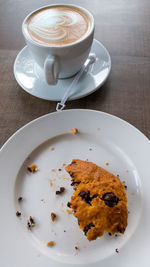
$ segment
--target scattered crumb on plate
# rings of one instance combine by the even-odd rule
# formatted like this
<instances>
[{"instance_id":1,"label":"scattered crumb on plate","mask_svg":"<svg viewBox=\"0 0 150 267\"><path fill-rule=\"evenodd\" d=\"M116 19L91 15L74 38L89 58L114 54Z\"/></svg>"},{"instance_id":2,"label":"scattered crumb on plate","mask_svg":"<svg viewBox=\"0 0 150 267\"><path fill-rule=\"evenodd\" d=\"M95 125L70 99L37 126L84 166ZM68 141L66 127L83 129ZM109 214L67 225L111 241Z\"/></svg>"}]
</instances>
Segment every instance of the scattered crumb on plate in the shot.
<instances>
[{"instance_id":1,"label":"scattered crumb on plate","mask_svg":"<svg viewBox=\"0 0 150 267\"><path fill-rule=\"evenodd\" d=\"M51 220L54 221L55 221L56 217L56 215L53 211L51 214Z\"/></svg>"},{"instance_id":2,"label":"scattered crumb on plate","mask_svg":"<svg viewBox=\"0 0 150 267\"><path fill-rule=\"evenodd\" d=\"M21 216L21 212L17 211L16 214L17 217L20 217Z\"/></svg>"},{"instance_id":3,"label":"scattered crumb on plate","mask_svg":"<svg viewBox=\"0 0 150 267\"><path fill-rule=\"evenodd\" d=\"M68 214L72 214L72 212L71 211L67 209L66 211Z\"/></svg>"},{"instance_id":4,"label":"scattered crumb on plate","mask_svg":"<svg viewBox=\"0 0 150 267\"><path fill-rule=\"evenodd\" d=\"M72 128L71 130L70 128L70 133L75 134L79 133L78 132L78 129L76 128Z\"/></svg>"},{"instance_id":5,"label":"scattered crumb on plate","mask_svg":"<svg viewBox=\"0 0 150 267\"><path fill-rule=\"evenodd\" d=\"M31 165L27 167L28 171L34 173L38 171L38 169L36 165L34 164Z\"/></svg>"},{"instance_id":6,"label":"scattered crumb on plate","mask_svg":"<svg viewBox=\"0 0 150 267\"><path fill-rule=\"evenodd\" d=\"M35 226L35 221L32 217L31 215L27 220L27 227L30 229Z\"/></svg>"},{"instance_id":7,"label":"scattered crumb on plate","mask_svg":"<svg viewBox=\"0 0 150 267\"><path fill-rule=\"evenodd\" d=\"M24 199L21 197L20 197L18 198L18 202L20 202Z\"/></svg>"},{"instance_id":8,"label":"scattered crumb on plate","mask_svg":"<svg viewBox=\"0 0 150 267\"><path fill-rule=\"evenodd\" d=\"M55 244L54 241L50 241L45 245L49 247L55 246L53 245Z\"/></svg>"},{"instance_id":9,"label":"scattered crumb on plate","mask_svg":"<svg viewBox=\"0 0 150 267\"><path fill-rule=\"evenodd\" d=\"M51 188L53 185L53 183L50 178L49 180L48 178L49 182Z\"/></svg>"},{"instance_id":10,"label":"scattered crumb on plate","mask_svg":"<svg viewBox=\"0 0 150 267\"><path fill-rule=\"evenodd\" d=\"M61 194L65 191L65 188L64 187L60 187L60 188L61 189L56 191L56 195Z\"/></svg>"}]
</instances>

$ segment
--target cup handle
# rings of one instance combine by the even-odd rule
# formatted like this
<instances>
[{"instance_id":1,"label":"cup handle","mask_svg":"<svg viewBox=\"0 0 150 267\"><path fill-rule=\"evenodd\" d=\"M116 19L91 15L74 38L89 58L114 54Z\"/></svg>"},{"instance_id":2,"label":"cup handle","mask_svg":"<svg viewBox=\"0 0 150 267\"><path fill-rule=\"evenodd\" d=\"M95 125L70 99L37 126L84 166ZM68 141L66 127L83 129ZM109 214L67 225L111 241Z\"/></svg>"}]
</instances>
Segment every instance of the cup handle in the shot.
<instances>
[{"instance_id":1,"label":"cup handle","mask_svg":"<svg viewBox=\"0 0 150 267\"><path fill-rule=\"evenodd\" d=\"M46 82L50 85L55 85L57 84L57 80L59 72L59 69L58 60L56 56L49 55L46 59L44 63L44 69Z\"/></svg>"}]
</instances>

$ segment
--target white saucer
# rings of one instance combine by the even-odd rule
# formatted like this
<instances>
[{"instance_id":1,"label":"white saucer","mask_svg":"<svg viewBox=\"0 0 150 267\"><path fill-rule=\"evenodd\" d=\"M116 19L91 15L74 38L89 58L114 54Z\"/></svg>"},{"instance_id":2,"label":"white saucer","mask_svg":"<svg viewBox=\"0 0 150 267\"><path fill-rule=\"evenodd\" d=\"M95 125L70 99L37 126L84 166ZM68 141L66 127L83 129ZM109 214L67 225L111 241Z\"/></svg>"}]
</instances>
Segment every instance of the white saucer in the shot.
<instances>
[{"instance_id":1,"label":"white saucer","mask_svg":"<svg viewBox=\"0 0 150 267\"><path fill-rule=\"evenodd\" d=\"M18 83L24 90L30 94L40 98L48 100L57 101L61 100L66 90L71 83L74 78L63 79L59 80L56 86L51 86L47 84L44 78L44 74L35 62L31 57L28 50L26 45L20 52L17 56L14 65L14 74L16 79ZM82 76L77 85L75 86L69 99L70 100L78 99L86 96L92 93L102 86L106 80L110 72L111 66L111 61L109 53L106 49L101 43L94 39L91 51L95 53L97 57L96 62L88 74Z\"/></svg>"}]
</instances>

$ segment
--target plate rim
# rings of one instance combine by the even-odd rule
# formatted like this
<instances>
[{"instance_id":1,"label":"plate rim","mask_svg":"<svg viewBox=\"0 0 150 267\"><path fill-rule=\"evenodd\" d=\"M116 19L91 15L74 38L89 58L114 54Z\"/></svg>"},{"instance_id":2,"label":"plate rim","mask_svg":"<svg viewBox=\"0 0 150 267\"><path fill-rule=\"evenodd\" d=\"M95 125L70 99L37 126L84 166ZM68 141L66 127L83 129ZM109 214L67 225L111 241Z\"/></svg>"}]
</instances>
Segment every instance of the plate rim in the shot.
<instances>
[{"instance_id":1,"label":"plate rim","mask_svg":"<svg viewBox=\"0 0 150 267\"><path fill-rule=\"evenodd\" d=\"M28 127L33 124L47 117L58 114L64 112L62 113L75 112L80 112L78 111L85 112L91 112L103 114L107 116L109 116L120 121L124 123L135 130L141 135L150 143L150 141L148 137L142 132L137 128L136 127L125 120L119 117L109 113L97 110L87 109L67 109L60 112L56 111L49 113L43 115L32 120L21 127L10 136L4 143L0 148L0 154L14 137L18 135L18 134L24 130L24 128Z\"/></svg>"}]
</instances>

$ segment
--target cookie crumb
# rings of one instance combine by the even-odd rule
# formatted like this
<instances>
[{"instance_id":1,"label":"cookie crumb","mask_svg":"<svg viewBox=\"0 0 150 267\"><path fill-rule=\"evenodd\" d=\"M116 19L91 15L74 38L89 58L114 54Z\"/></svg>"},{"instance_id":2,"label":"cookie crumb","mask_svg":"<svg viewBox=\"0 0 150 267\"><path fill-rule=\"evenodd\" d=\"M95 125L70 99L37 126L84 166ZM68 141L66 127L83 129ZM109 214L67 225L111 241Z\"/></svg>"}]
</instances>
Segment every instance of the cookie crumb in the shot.
<instances>
[{"instance_id":1,"label":"cookie crumb","mask_svg":"<svg viewBox=\"0 0 150 267\"><path fill-rule=\"evenodd\" d=\"M66 232L66 230L63 231Z\"/></svg>"},{"instance_id":2,"label":"cookie crumb","mask_svg":"<svg viewBox=\"0 0 150 267\"><path fill-rule=\"evenodd\" d=\"M51 241L49 242L45 245L49 247L50 245L50 247L54 246L55 243L53 242L55 241Z\"/></svg>"},{"instance_id":3,"label":"cookie crumb","mask_svg":"<svg viewBox=\"0 0 150 267\"><path fill-rule=\"evenodd\" d=\"M51 169L52 172L55 172L55 169Z\"/></svg>"},{"instance_id":4,"label":"cookie crumb","mask_svg":"<svg viewBox=\"0 0 150 267\"><path fill-rule=\"evenodd\" d=\"M119 174L115 175L119 178L120 177Z\"/></svg>"},{"instance_id":5,"label":"cookie crumb","mask_svg":"<svg viewBox=\"0 0 150 267\"><path fill-rule=\"evenodd\" d=\"M67 204L67 207L71 208L71 203L69 201Z\"/></svg>"},{"instance_id":6,"label":"cookie crumb","mask_svg":"<svg viewBox=\"0 0 150 267\"><path fill-rule=\"evenodd\" d=\"M72 212L71 211L67 209L68 210L66 210L68 214L72 214Z\"/></svg>"},{"instance_id":7,"label":"cookie crumb","mask_svg":"<svg viewBox=\"0 0 150 267\"><path fill-rule=\"evenodd\" d=\"M119 253L119 249L117 247L115 250L116 253Z\"/></svg>"},{"instance_id":8,"label":"cookie crumb","mask_svg":"<svg viewBox=\"0 0 150 267\"><path fill-rule=\"evenodd\" d=\"M107 167L109 164L108 162L105 163Z\"/></svg>"},{"instance_id":9,"label":"cookie crumb","mask_svg":"<svg viewBox=\"0 0 150 267\"><path fill-rule=\"evenodd\" d=\"M125 188L125 190L127 190L127 186L125 180L122 181L122 182Z\"/></svg>"},{"instance_id":10,"label":"cookie crumb","mask_svg":"<svg viewBox=\"0 0 150 267\"><path fill-rule=\"evenodd\" d=\"M61 167L60 169L59 167L58 171L62 171Z\"/></svg>"},{"instance_id":11,"label":"cookie crumb","mask_svg":"<svg viewBox=\"0 0 150 267\"><path fill-rule=\"evenodd\" d=\"M30 229L35 226L35 222L33 218L32 217L31 215L27 220L27 227Z\"/></svg>"},{"instance_id":12,"label":"cookie crumb","mask_svg":"<svg viewBox=\"0 0 150 267\"><path fill-rule=\"evenodd\" d=\"M17 211L16 214L17 217L20 217L21 216L21 212Z\"/></svg>"},{"instance_id":13,"label":"cookie crumb","mask_svg":"<svg viewBox=\"0 0 150 267\"><path fill-rule=\"evenodd\" d=\"M53 151L54 149L54 147L51 147L50 150Z\"/></svg>"},{"instance_id":14,"label":"cookie crumb","mask_svg":"<svg viewBox=\"0 0 150 267\"><path fill-rule=\"evenodd\" d=\"M48 178L50 187L54 186L53 185L53 183L50 178L49 180Z\"/></svg>"},{"instance_id":15,"label":"cookie crumb","mask_svg":"<svg viewBox=\"0 0 150 267\"><path fill-rule=\"evenodd\" d=\"M56 214L52 212L51 215L52 222L53 220L54 222L56 218Z\"/></svg>"},{"instance_id":16,"label":"cookie crumb","mask_svg":"<svg viewBox=\"0 0 150 267\"><path fill-rule=\"evenodd\" d=\"M72 128L71 130L70 128L70 133L74 134L74 135L78 133L78 132L77 128Z\"/></svg>"},{"instance_id":17,"label":"cookie crumb","mask_svg":"<svg viewBox=\"0 0 150 267\"><path fill-rule=\"evenodd\" d=\"M79 249L76 245L75 248L76 250L80 250Z\"/></svg>"},{"instance_id":18,"label":"cookie crumb","mask_svg":"<svg viewBox=\"0 0 150 267\"><path fill-rule=\"evenodd\" d=\"M64 187L60 187L60 188L61 189L56 191L56 195L61 194L65 191L65 188Z\"/></svg>"},{"instance_id":19,"label":"cookie crumb","mask_svg":"<svg viewBox=\"0 0 150 267\"><path fill-rule=\"evenodd\" d=\"M24 199L21 197L20 197L18 198L18 202L20 202Z\"/></svg>"},{"instance_id":20,"label":"cookie crumb","mask_svg":"<svg viewBox=\"0 0 150 267\"><path fill-rule=\"evenodd\" d=\"M38 171L37 166L34 164L31 165L27 167L28 171L34 173Z\"/></svg>"},{"instance_id":21,"label":"cookie crumb","mask_svg":"<svg viewBox=\"0 0 150 267\"><path fill-rule=\"evenodd\" d=\"M89 151L92 151L92 148L89 148Z\"/></svg>"}]
</instances>

